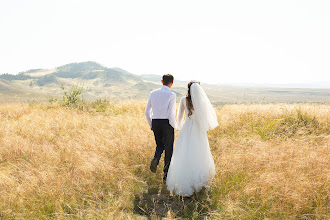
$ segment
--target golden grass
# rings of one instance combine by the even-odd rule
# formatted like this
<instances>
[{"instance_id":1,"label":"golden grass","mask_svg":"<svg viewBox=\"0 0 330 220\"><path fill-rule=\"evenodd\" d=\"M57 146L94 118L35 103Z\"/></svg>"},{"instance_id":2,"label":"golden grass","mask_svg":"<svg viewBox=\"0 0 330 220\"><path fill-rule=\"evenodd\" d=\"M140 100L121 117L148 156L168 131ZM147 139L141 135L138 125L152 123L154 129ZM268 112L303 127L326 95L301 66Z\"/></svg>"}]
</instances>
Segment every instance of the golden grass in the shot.
<instances>
[{"instance_id":1,"label":"golden grass","mask_svg":"<svg viewBox=\"0 0 330 220\"><path fill-rule=\"evenodd\" d=\"M155 145L153 135L144 118L145 102L127 101L116 103L108 103L100 109L91 104L82 110L64 107L55 103L30 105L21 103L0 105L0 219L78 219L104 219L187 218L240 219L326 219L330 217L329 209L330 157L330 106L319 104L299 104L229 105L216 108L220 126L209 132L209 140L217 171L210 190L204 190L190 198L182 198L171 195L161 181L162 174L160 168L155 175L149 171L149 163L153 156Z\"/></svg>"}]
</instances>

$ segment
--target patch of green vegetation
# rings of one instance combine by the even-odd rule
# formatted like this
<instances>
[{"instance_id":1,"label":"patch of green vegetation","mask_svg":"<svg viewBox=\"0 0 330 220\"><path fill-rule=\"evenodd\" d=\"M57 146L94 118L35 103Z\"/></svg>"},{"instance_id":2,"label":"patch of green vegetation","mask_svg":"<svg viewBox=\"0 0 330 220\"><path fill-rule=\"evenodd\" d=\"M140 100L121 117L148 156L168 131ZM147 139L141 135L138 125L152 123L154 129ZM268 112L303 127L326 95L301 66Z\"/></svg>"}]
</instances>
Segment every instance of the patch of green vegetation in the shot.
<instances>
[{"instance_id":1,"label":"patch of green vegetation","mask_svg":"<svg viewBox=\"0 0 330 220\"><path fill-rule=\"evenodd\" d=\"M46 74L48 75L41 76L36 82L37 85L40 86L44 86L50 84L60 84L60 83L57 79L53 74ZM31 81L30 86L34 85L33 84Z\"/></svg>"},{"instance_id":2,"label":"patch of green vegetation","mask_svg":"<svg viewBox=\"0 0 330 220\"><path fill-rule=\"evenodd\" d=\"M91 107L97 111L95 112L106 112L107 109L109 105L109 101L105 100L107 99L101 100L103 99L98 99L96 100L91 103Z\"/></svg>"},{"instance_id":3,"label":"patch of green vegetation","mask_svg":"<svg viewBox=\"0 0 330 220\"><path fill-rule=\"evenodd\" d=\"M64 105L69 106L77 106L79 103L83 102L83 97L81 96L84 90L83 85L79 85L79 84L71 86L69 89L66 89L64 84L62 82L61 86L61 90L62 89L64 93L63 100Z\"/></svg>"},{"instance_id":4,"label":"patch of green vegetation","mask_svg":"<svg viewBox=\"0 0 330 220\"><path fill-rule=\"evenodd\" d=\"M286 110L285 111L283 116L281 125L282 125L287 135L291 136L297 133L297 132L300 128L304 128L307 134L312 134L312 133L317 131L319 126L319 122L317 121L316 117L311 115L310 113L302 111L301 107L297 108L295 108L295 113L291 113Z\"/></svg>"}]
</instances>

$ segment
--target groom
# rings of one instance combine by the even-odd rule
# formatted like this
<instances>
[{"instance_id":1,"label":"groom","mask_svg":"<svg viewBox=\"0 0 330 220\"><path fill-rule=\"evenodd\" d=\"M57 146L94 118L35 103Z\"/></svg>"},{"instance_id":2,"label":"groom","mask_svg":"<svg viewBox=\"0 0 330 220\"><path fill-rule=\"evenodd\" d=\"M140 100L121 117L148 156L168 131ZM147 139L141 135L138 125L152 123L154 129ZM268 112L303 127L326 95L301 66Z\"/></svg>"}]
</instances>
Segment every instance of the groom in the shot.
<instances>
[{"instance_id":1,"label":"groom","mask_svg":"<svg viewBox=\"0 0 330 220\"><path fill-rule=\"evenodd\" d=\"M154 157L151 162L150 168L151 172L155 173L160 159L163 152L165 149L164 168L164 173L163 180L166 181L167 174L169 167L173 151L174 133L174 129L176 125L175 115L176 109L176 94L169 89L172 87L174 78L171 74L167 74L163 76L161 81L163 85L160 89L155 90L150 93L148 103L145 110L145 116L148 123L155 136L156 145L157 145Z\"/></svg>"}]
</instances>

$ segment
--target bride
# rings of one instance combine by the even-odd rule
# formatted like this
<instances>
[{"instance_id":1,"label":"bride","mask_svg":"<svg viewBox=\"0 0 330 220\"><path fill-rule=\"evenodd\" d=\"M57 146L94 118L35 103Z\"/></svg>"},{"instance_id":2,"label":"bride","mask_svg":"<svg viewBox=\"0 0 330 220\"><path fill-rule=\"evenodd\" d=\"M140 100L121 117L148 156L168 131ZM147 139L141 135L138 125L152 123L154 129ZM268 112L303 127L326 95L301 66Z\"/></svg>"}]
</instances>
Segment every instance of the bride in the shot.
<instances>
[{"instance_id":1,"label":"bride","mask_svg":"<svg viewBox=\"0 0 330 220\"><path fill-rule=\"evenodd\" d=\"M215 176L215 165L211 154L207 135L207 131L218 126L217 118L214 110L209 100L199 82L195 81L188 82L188 91L187 96L182 98L180 102L177 117L177 129L181 131L178 136L167 176L166 182L168 190L173 191L175 194L183 196L191 196L193 193L201 190L203 186L208 187L210 180Z\"/></svg>"}]
</instances>

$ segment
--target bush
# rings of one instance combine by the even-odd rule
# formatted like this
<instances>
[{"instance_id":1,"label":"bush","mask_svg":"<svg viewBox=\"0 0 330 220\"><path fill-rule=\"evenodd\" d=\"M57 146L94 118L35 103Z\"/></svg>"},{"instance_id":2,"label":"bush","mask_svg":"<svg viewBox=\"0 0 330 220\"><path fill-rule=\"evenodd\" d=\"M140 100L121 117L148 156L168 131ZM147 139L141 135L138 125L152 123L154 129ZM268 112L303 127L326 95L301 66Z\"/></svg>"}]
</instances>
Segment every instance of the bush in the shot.
<instances>
[{"instance_id":1,"label":"bush","mask_svg":"<svg viewBox=\"0 0 330 220\"><path fill-rule=\"evenodd\" d=\"M108 102L109 103L106 99L102 100L103 99L98 99L96 100L91 103L92 107L92 108L96 110L96 112L105 112L108 106Z\"/></svg>"},{"instance_id":2,"label":"bush","mask_svg":"<svg viewBox=\"0 0 330 220\"><path fill-rule=\"evenodd\" d=\"M73 106L77 107L79 103L83 102L84 101L82 96L80 98L80 94L81 96L83 92L84 89L82 84L81 87L79 84L72 86L67 90L66 89L64 83L62 83L61 86L61 88L64 92L63 100L63 104L67 106Z\"/></svg>"}]
</instances>

